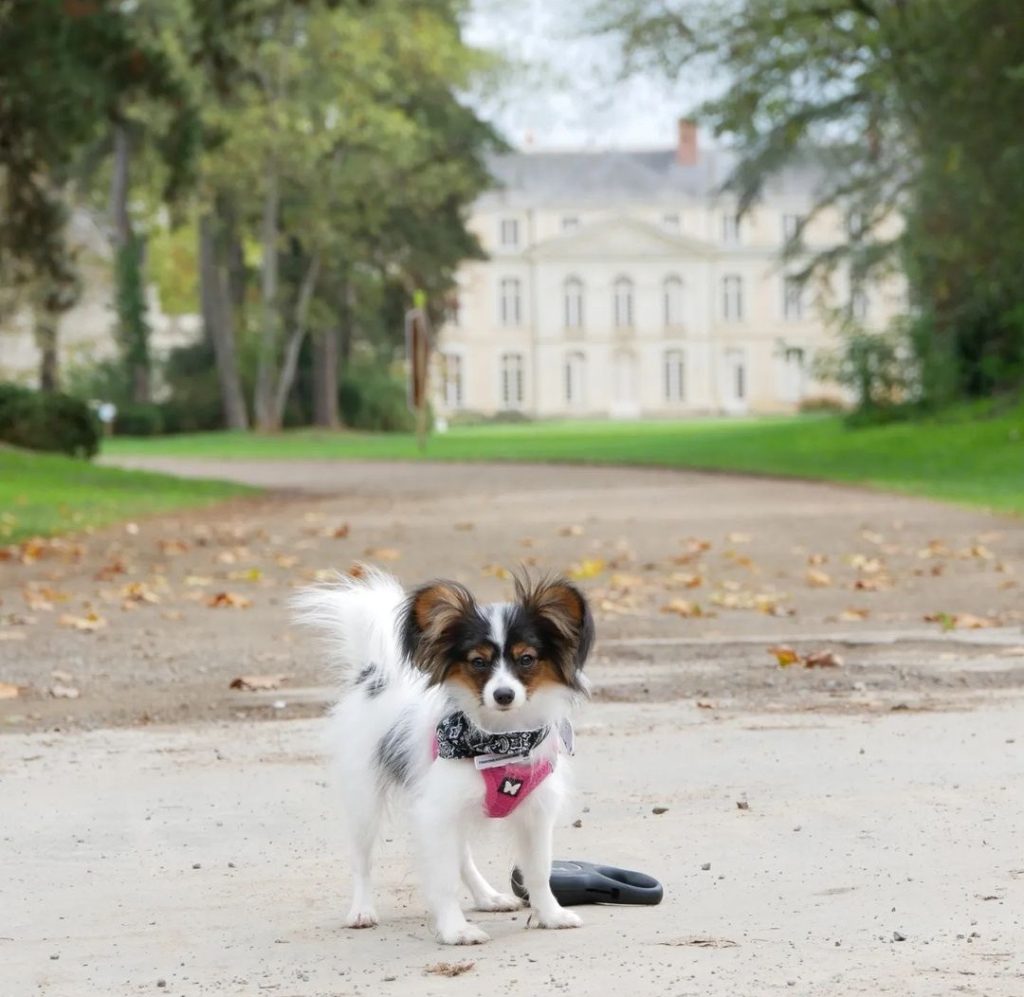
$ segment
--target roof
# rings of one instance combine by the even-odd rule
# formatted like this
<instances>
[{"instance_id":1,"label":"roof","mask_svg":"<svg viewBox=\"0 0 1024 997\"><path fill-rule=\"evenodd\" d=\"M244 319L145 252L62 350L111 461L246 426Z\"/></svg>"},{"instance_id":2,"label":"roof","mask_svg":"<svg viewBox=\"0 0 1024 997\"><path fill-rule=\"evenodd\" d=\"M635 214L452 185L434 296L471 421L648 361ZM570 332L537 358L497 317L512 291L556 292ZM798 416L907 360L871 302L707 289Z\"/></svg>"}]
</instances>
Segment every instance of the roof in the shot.
<instances>
[{"instance_id":1,"label":"roof","mask_svg":"<svg viewBox=\"0 0 1024 997\"><path fill-rule=\"evenodd\" d=\"M677 202L681 198L708 199L719 193L730 175L734 161L733 154L719 150L703 150L694 165L678 164L675 149L554 152L512 152L495 155L488 163L498 185L480 199L481 206L527 207L580 204L599 202L605 206L616 203L655 202ZM770 181L767 193L776 196L812 196L822 175L819 167L808 164L787 168Z\"/></svg>"}]
</instances>

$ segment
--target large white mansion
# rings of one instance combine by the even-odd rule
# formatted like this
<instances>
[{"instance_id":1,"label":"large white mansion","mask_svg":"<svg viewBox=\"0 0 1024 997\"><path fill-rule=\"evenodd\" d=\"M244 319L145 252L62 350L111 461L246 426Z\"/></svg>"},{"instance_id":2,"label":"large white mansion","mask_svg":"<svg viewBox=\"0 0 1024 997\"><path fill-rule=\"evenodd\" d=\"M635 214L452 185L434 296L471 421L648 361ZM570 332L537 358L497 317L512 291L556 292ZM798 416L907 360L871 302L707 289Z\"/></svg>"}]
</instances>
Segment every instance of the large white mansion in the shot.
<instances>
[{"instance_id":1,"label":"large white mansion","mask_svg":"<svg viewBox=\"0 0 1024 997\"><path fill-rule=\"evenodd\" d=\"M759 206L738 220L736 202L718 193L729 169L724 153L698 150L696 128L683 120L676 148L645 152L517 152L498 157L491 167L500 184L475 204L470 222L490 258L465 263L458 276L458 295L439 334L434 403L442 417L464 410L487 414L515 410L537 416L638 416L787 411L811 395L837 394L835 386L815 383L811 367L815 352L836 344L822 301L792 278L780 255L785 242L811 211L815 171L793 170L776 177ZM898 305L899 289L853 288L833 286L831 307L844 301L866 325L881 325ZM837 211L821 213L806 226L803 243L809 252L832 244L848 220Z\"/></svg>"}]
</instances>

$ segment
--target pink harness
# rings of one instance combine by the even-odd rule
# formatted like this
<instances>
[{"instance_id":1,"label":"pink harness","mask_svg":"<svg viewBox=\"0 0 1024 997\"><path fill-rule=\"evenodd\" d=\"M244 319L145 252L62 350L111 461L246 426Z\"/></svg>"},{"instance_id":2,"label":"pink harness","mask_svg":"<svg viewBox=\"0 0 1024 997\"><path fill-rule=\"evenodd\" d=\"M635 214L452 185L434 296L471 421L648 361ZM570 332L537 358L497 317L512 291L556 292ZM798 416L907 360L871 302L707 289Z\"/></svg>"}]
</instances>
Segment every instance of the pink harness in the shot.
<instances>
[{"instance_id":1,"label":"pink harness","mask_svg":"<svg viewBox=\"0 0 1024 997\"><path fill-rule=\"evenodd\" d=\"M503 818L512 813L554 770L553 761L547 757L532 763L515 763L495 765L479 769L484 781L485 788L484 811L489 818ZM435 761L439 754L437 733L435 731L432 741L432 757ZM472 762L469 758L458 761Z\"/></svg>"}]
</instances>

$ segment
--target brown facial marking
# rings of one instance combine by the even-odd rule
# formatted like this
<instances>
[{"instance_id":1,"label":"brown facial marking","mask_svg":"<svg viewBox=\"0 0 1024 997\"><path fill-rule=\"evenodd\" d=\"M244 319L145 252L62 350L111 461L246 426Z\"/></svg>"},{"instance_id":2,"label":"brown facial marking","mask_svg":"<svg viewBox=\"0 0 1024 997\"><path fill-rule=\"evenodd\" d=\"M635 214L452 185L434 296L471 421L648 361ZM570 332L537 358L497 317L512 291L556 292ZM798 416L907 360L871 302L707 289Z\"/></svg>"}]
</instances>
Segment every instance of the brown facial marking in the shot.
<instances>
[{"instance_id":1,"label":"brown facial marking","mask_svg":"<svg viewBox=\"0 0 1024 997\"><path fill-rule=\"evenodd\" d=\"M493 663L494 651L492 647L487 645L481 645L474 648L448 672L447 681L462 685L474 694L478 700L482 698L484 688L491 675L491 667ZM487 668L477 668L471 664L472 660L479 656L489 663Z\"/></svg>"},{"instance_id":2,"label":"brown facial marking","mask_svg":"<svg viewBox=\"0 0 1024 997\"><path fill-rule=\"evenodd\" d=\"M541 659L528 670L519 672L520 679L526 690L527 698L531 697L534 692L546 686L557 685L566 686L564 675L557 665L550 661Z\"/></svg>"}]
</instances>

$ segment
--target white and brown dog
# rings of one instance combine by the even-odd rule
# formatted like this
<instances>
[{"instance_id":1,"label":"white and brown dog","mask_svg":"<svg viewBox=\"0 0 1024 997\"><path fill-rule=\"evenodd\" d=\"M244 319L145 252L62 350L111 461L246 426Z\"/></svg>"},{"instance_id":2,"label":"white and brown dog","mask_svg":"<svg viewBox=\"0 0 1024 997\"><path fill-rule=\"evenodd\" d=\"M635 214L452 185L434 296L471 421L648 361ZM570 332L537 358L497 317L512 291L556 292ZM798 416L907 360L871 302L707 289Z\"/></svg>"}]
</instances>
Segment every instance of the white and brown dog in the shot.
<instances>
[{"instance_id":1,"label":"white and brown dog","mask_svg":"<svg viewBox=\"0 0 1024 997\"><path fill-rule=\"evenodd\" d=\"M354 882L349 927L371 927L377 923L371 878L372 853L384 804L396 789L406 793L426 898L441 943L474 944L489 940L485 931L467 921L459 901L459 878L468 886L476 910L501 911L520 907L518 899L494 889L475 867L468 841L474 825L491 818L504 818L515 835L516 853L537 925L544 928L578 927L579 916L559 905L550 888L553 825L564 795L571 744L570 714L588 690L582 669L594 639L594 624L586 600L576 587L561 579L529 583L518 579L512 603L482 605L458 582L436 581L407 594L394 577L367 570L360 579L342 579L338 585L307 590L297 597L298 618L325 631L344 690L331 715L329 737L351 839Z\"/></svg>"}]
</instances>

